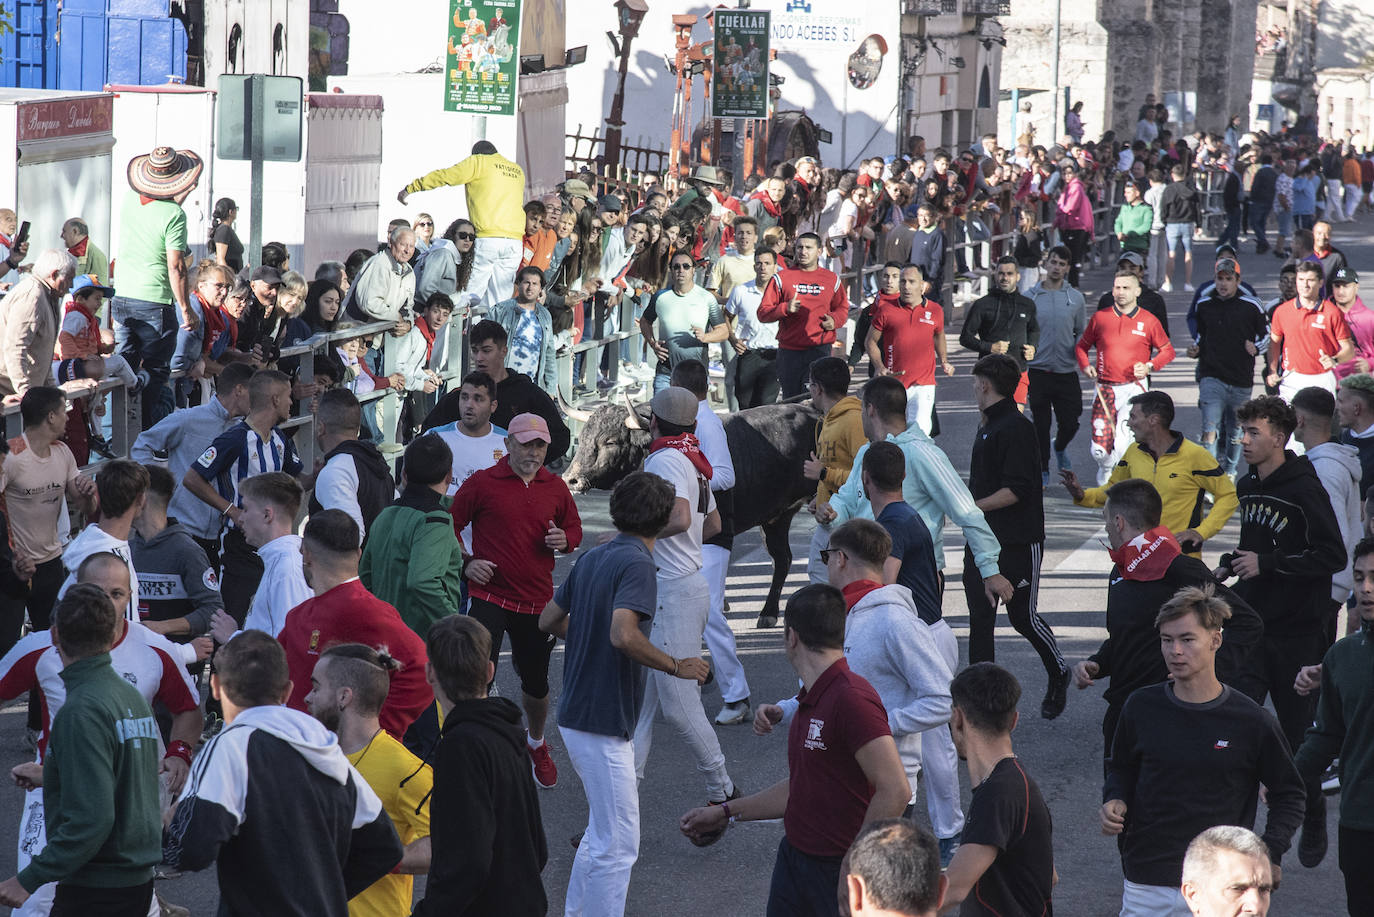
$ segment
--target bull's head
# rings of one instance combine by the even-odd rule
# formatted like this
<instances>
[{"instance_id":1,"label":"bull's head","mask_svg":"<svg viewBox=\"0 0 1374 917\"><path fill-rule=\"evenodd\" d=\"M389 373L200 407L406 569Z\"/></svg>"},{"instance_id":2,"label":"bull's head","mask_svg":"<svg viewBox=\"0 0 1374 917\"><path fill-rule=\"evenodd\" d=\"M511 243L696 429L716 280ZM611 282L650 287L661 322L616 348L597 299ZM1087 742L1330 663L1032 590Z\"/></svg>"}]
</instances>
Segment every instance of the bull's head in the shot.
<instances>
[{"instance_id":1,"label":"bull's head","mask_svg":"<svg viewBox=\"0 0 1374 917\"><path fill-rule=\"evenodd\" d=\"M624 406L611 403L602 405L591 412L581 411L564 404L564 410L570 418L583 423L573 458L563 477L572 492L579 493L592 489L609 489L631 472L641 467L650 444L648 404L634 406L626 396Z\"/></svg>"}]
</instances>

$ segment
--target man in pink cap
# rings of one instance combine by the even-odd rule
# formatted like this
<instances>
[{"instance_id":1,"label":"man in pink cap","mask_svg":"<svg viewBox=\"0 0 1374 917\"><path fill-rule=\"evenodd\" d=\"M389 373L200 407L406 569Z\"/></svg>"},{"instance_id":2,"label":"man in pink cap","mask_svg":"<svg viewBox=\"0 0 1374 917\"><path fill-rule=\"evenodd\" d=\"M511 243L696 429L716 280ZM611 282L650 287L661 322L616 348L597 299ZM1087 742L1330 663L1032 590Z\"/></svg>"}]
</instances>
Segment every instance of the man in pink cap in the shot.
<instances>
[{"instance_id":1,"label":"man in pink cap","mask_svg":"<svg viewBox=\"0 0 1374 917\"><path fill-rule=\"evenodd\" d=\"M556 552L571 553L581 541L582 525L572 496L563 479L543 467L551 435L546 421L537 414L525 413L515 416L507 426L506 455L493 466L473 473L455 494L450 512L460 541L464 527L472 523L471 544L464 544L464 571L470 595L469 615L482 623L491 634L491 660L494 667L501 651L503 633L510 636L513 663L521 681L533 775L542 788L555 786L558 772L543 738L549 706L548 669L555 638L539 630L539 616L553 596L552 576Z\"/></svg>"}]
</instances>

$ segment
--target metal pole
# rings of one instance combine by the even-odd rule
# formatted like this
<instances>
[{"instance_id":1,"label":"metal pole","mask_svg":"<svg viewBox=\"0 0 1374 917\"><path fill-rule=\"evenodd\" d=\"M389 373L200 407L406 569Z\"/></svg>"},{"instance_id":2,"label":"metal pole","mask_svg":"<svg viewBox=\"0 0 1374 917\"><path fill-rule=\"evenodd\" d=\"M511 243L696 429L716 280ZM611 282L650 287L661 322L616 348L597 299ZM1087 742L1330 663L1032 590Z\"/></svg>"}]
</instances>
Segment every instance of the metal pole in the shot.
<instances>
[{"instance_id":1,"label":"metal pole","mask_svg":"<svg viewBox=\"0 0 1374 917\"><path fill-rule=\"evenodd\" d=\"M261 264L262 230L263 220L262 215L264 191L263 124L265 117L265 79L263 74L253 74L250 78L249 92L251 99L249 103L249 146L251 161L250 190L250 224L248 261L254 269Z\"/></svg>"},{"instance_id":2,"label":"metal pole","mask_svg":"<svg viewBox=\"0 0 1374 917\"><path fill-rule=\"evenodd\" d=\"M745 163L745 145L746 119L736 118L733 125L734 131L732 161L732 168L733 180L731 193L737 196L742 193L742 188L747 171L752 171ZM750 9L751 0L738 0L738 9ZM768 88L765 84L764 93L768 93Z\"/></svg>"},{"instance_id":3,"label":"metal pole","mask_svg":"<svg viewBox=\"0 0 1374 917\"><path fill-rule=\"evenodd\" d=\"M1050 130L1049 145L1056 143L1062 132L1060 117L1060 49L1062 26L1062 0L1055 0L1055 12L1053 42L1053 91L1054 97L1052 110L1053 122Z\"/></svg>"}]
</instances>

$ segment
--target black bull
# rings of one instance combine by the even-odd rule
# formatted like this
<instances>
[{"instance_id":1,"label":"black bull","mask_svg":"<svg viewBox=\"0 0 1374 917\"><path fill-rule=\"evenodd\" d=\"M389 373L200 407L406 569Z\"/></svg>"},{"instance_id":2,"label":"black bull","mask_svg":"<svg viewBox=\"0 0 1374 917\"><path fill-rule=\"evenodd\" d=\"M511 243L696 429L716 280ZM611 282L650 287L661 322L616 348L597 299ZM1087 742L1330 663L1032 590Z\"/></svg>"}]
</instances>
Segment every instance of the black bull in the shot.
<instances>
[{"instance_id":1,"label":"black bull","mask_svg":"<svg viewBox=\"0 0 1374 917\"><path fill-rule=\"evenodd\" d=\"M721 520L736 534L761 526L765 544L774 565L772 581L757 626L770 627L777 623L782 589L793 559L789 541L790 524L798 509L814 496L816 484L803 476L803 463L815 447L816 428L821 416L810 403L772 404L744 410L722 418L736 476L732 491L733 514L730 520ZM638 405L636 429L627 425L628 407L613 403L600 406L589 415L572 411L584 423L574 457L563 478L574 492L613 488L618 481L642 466L650 443L648 405Z\"/></svg>"}]
</instances>

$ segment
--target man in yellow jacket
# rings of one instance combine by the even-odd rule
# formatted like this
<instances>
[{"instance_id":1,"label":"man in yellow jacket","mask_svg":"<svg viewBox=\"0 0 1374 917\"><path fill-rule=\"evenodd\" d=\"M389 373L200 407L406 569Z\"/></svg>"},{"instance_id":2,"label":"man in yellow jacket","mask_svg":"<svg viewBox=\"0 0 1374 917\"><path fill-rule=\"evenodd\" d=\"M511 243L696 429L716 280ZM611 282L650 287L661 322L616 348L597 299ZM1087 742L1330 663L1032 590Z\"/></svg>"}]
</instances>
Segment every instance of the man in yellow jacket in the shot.
<instances>
[{"instance_id":1,"label":"man in yellow jacket","mask_svg":"<svg viewBox=\"0 0 1374 917\"><path fill-rule=\"evenodd\" d=\"M824 357L813 362L810 367L808 384L812 402L823 417L817 428L817 444L803 468L806 477L817 482L817 492L810 509L828 502L850 476L855 456L867 442L862 423L862 405L857 397L849 395L850 371L846 361L838 357ZM812 538L808 561L808 575L812 583L828 583L827 565L821 560L820 552L829 545L829 525L818 524Z\"/></svg>"},{"instance_id":2,"label":"man in yellow jacket","mask_svg":"<svg viewBox=\"0 0 1374 917\"><path fill-rule=\"evenodd\" d=\"M485 140L475 143L469 157L449 167L435 170L409 183L396 197L404 205L411 193L449 186L465 186L468 215L478 231L473 252L474 264L465 292L477 294L481 305L488 307L510 297L523 253L525 176L520 166L500 155L493 144Z\"/></svg>"},{"instance_id":3,"label":"man in yellow jacket","mask_svg":"<svg viewBox=\"0 0 1374 917\"><path fill-rule=\"evenodd\" d=\"M1198 557L1203 543L1221 530L1238 507L1235 485L1204 447L1170 429L1175 414L1172 399L1165 393L1153 390L1131 397L1128 424L1136 438L1103 486L1084 489L1071 471L1061 472L1064 485L1078 506L1101 507L1106 503L1107 490L1120 481L1135 477L1151 482L1159 492L1163 502L1161 524L1169 529L1186 553ZM1210 510L1204 513L1206 492L1212 494L1214 502Z\"/></svg>"}]
</instances>

